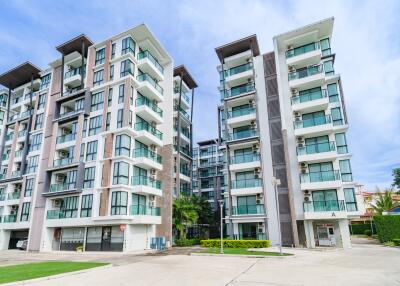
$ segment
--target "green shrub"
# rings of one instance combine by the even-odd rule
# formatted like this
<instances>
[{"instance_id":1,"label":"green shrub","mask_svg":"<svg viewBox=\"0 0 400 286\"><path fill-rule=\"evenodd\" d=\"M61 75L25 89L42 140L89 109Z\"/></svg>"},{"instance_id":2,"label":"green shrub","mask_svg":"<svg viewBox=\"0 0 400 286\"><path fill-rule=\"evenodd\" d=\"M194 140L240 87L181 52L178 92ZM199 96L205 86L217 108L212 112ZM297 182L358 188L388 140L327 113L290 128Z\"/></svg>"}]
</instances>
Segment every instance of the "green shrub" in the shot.
<instances>
[{"instance_id":1,"label":"green shrub","mask_svg":"<svg viewBox=\"0 0 400 286\"><path fill-rule=\"evenodd\" d=\"M398 238L396 239L391 240L393 241L393 242L396 246L400 246L400 239Z\"/></svg>"},{"instance_id":2,"label":"green shrub","mask_svg":"<svg viewBox=\"0 0 400 286\"><path fill-rule=\"evenodd\" d=\"M200 240L198 239L177 239L175 243L175 246L184 247L189 246L198 245L200 244Z\"/></svg>"},{"instance_id":3,"label":"green shrub","mask_svg":"<svg viewBox=\"0 0 400 286\"><path fill-rule=\"evenodd\" d=\"M376 215L378 216L374 216L374 220L376 227L377 232L379 241L382 243L395 240L394 239L400 238L400 216L398 215Z\"/></svg>"},{"instance_id":4,"label":"green shrub","mask_svg":"<svg viewBox=\"0 0 400 286\"><path fill-rule=\"evenodd\" d=\"M350 229L350 233L353 235L360 235L365 234L365 230L371 230L371 225L370 223L367 223L363 224L351 224L349 227ZM376 233L376 231L374 223L372 223L373 234L374 233Z\"/></svg>"},{"instance_id":5,"label":"green shrub","mask_svg":"<svg viewBox=\"0 0 400 286\"><path fill-rule=\"evenodd\" d=\"M387 246L393 247L396 246L394 242L392 241L388 241L383 243L386 247Z\"/></svg>"},{"instance_id":6,"label":"green shrub","mask_svg":"<svg viewBox=\"0 0 400 286\"><path fill-rule=\"evenodd\" d=\"M372 231L369 229L368 229L364 231L364 234L368 236L372 236Z\"/></svg>"},{"instance_id":7,"label":"green shrub","mask_svg":"<svg viewBox=\"0 0 400 286\"><path fill-rule=\"evenodd\" d=\"M223 246L226 248L266 248L270 246L270 244L269 240L232 240L226 239L228 240L223 240ZM201 240L201 246L211 248L220 247L220 239L211 239L207 240Z\"/></svg>"}]
</instances>

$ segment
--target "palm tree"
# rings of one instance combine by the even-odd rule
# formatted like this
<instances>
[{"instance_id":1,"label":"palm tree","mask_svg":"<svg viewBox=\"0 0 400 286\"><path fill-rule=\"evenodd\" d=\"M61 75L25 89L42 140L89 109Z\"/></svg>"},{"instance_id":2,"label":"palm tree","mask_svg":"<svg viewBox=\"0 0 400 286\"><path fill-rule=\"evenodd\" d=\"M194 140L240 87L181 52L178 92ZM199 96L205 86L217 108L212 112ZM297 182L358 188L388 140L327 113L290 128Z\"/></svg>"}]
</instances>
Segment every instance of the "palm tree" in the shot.
<instances>
[{"instance_id":1,"label":"palm tree","mask_svg":"<svg viewBox=\"0 0 400 286\"><path fill-rule=\"evenodd\" d=\"M173 205L173 224L175 228L178 232L179 239L186 239L186 228L192 226L197 220L199 216L198 213L200 209L198 205L194 204L190 197L181 197L183 198L178 198L174 200Z\"/></svg>"},{"instance_id":2,"label":"palm tree","mask_svg":"<svg viewBox=\"0 0 400 286\"><path fill-rule=\"evenodd\" d=\"M400 205L398 201L394 201L392 197L393 192L391 190L387 190L384 192L379 192L378 194L378 198L376 199L374 204L371 204L373 208L376 213L381 215L382 213Z\"/></svg>"}]
</instances>

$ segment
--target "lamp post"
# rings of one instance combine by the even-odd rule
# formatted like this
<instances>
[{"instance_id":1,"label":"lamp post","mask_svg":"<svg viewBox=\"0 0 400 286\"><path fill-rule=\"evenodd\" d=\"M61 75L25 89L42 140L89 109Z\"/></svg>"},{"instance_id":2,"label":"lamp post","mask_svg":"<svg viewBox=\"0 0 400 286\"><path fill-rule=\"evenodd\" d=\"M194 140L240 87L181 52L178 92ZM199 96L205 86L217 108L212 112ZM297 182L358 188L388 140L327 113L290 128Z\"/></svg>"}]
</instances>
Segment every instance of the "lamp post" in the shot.
<instances>
[{"instance_id":1,"label":"lamp post","mask_svg":"<svg viewBox=\"0 0 400 286\"><path fill-rule=\"evenodd\" d=\"M223 210L224 202L223 200L219 200L220 210L220 215L221 219L220 220L220 254L224 254L223 245Z\"/></svg>"},{"instance_id":2,"label":"lamp post","mask_svg":"<svg viewBox=\"0 0 400 286\"><path fill-rule=\"evenodd\" d=\"M275 198L276 207L277 217L278 226L279 238L279 247L280 255L282 255L282 238L281 229L280 218L279 203L279 199L278 195L277 186L279 186L281 184L280 179L275 178L277 177L272 177L272 185L274 186Z\"/></svg>"}]
</instances>

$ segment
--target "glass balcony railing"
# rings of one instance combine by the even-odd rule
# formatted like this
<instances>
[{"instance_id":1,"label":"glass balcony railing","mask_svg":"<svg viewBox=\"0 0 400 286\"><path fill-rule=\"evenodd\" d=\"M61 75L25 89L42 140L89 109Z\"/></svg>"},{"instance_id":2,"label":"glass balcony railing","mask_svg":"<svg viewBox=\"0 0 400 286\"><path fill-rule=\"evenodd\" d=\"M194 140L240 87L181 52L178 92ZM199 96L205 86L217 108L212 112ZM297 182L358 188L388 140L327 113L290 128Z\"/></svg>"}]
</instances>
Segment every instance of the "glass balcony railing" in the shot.
<instances>
[{"instance_id":1,"label":"glass balcony railing","mask_svg":"<svg viewBox=\"0 0 400 286\"><path fill-rule=\"evenodd\" d=\"M66 212L61 210L48 210L47 213L46 218L49 219L56 219L73 218L77 218L77 211L73 211L70 215L66 216Z\"/></svg>"},{"instance_id":2,"label":"glass balcony railing","mask_svg":"<svg viewBox=\"0 0 400 286\"><path fill-rule=\"evenodd\" d=\"M294 123L294 128L297 129L310 127L328 124L332 123L331 122L331 116L329 115L325 115L327 116L322 116L308 119L302 120L295 120Z\"/></svg>"},{"instance_id":3,"label":"glass balcony railing","mask_svg":"<svg viewBox=\"0 0 400 286\"><path fill-rule=\"evenodd\" d=\"M2 180L6 178L6 174L4 173L0 173L0 180Z\"/></svg>"},{"instance_id":4,"label":"glass balcony railing","mask_svg":"<svg viewBox=\"0 0 400 286\"><path fill-rule=\"evenodd\" d=\"M318 74L323 72L323 65L314 65L316 66L311 66L306 68L295 71L289 73L288 76L289 81L303 78Z\"/></svg>"},{"instance_id":5,"label":"glass balcony railing","mask_svg":"<svg viewBox=\"0 0 400 286\"><path fill-rule=\"evenodd\" d=\"M62 118L74 115L79 113L83 111L84 110L82 107L81 109L73 110L62 113L59 114L59 118Z\"/></svg>"},{"instance_id":6,"label":"glass balcony railing","mask_svg":"<svg viewBox=\"0 0 400 286\"><path fill-rule=\"evenodd\" d=\"M76 189L76 184L75 182L72 182L68 183L61 183L51 184L50 186L49 193L51 193L62 192Z\"/></svg>"},{"instance_id":7,"label":"glass balcony railing","mask_svg":"<svg viewBox=\"0 0 400 286\"><path fill-rule=\"evenodd\" d=\"M140 60L144 58L148 58L151 63L163 74L164 70L164 69L159 63L155 57L148 51L146 50L147 51L143 51L138 54L138 60Z\"/></svg>"},{"instance_id":8,"label":"glass balcony railing","mask_svg":"<svg viewBox=\"0 0 400 286\"><path fill-rule=\"evenodd\" d=\"M11 175L12 179L13 178L21 177L22 176L22 172L19 170L15 171L13 171Z\"/></svg>"},{"instance_id":9,"label":"glass balcony railing","mask_svg":"<svg viewBox=\"0 0 400 286\"><path fill-rule=\"evenodd\" d=\"M345 204L343 200L330 200L326 201L312 201L304 202L303 205L304 212L315 212L336 211L345 211Z\"/></svg>"},{"instance_id":10,"label":"glass balcony railing","mask_svg":"<svg viewBox=\"0 0 400 286\"><path fill-rule=\"evenodd\" d=\"M232 211L233 215L240 215L259 214L265 214L265 209L263 204L258 204L256 205L246 205L236 206L232 208Z\"/></svg>"},{"instance_id":11,"label":"glass balcony railing","mask_svg":"<svg viewBox=\"0 0 400 286\"><path fill-rule=\"evenodd\" d=\"M0 201L5 201L6 197L6 194L0 194Z\"/></svg>"},{"instance_id":12,"label":"glass balcony railing","mask_svg":"<svg viewBox=\"0 0 400 286\"><path fill-rule=\"evenodd\" d=\"M146 81L150 83L162 96L163 94L163 89L151 76L146 73L142 74L137 76L137 80L140 82Z\"/></svg>"},{"instance_id":13,"label":"glass balcony railing","mask_svg":"<svg viewBox=\"0 0 400 286\"><path fill-rule=\"evenodd\" d=\"M2 218L2 222L5 223L12 223L16 222L17 216L18 215L4 215Z\"/></svg>"},{"instance_id":14,"label":"glass balcony railing","mask_svg":"<svg viewBox=\"0 0 400 286\"><path fill-rule=\"evenodd\" d=\"M236 74L242 73L252 69L253 68L253 64L252 62L248 62L250 63L243 64L229 69L224 71L225 75L225 78L231 76L235 75Z\"/></svg>"},{"instance_id":15,"label":"glass balcony railing","mask_svg":"<svg viewBox=\"0 0 400 286\"><path fill-rule=\"evenodd\" d=\"M190 116L186 111L181 108L179 108L180 113L181 115L189 120L190 120ZM174 111L177 111L178 110L177 106L174 106Z\"/></svg>"},{"instance_id":16,"label":"glass balcony railing","mask_svg":"<svg viewBox=\"0 0 400 286\"><path fill-rule=\"evenodd\" d=\"M80 75L81 73L82 68L80 67L76 68L70 70L64 74L64 78L66 79L72 77L76 75ZM83 74L85 77L85 71L84 69Z\"/></svg>"},{"instance_id":17,"label":"glass balcony railing","mask_svg":"<svg viewBox=\"0 0 400 286\"><path fill-rule=\"evenodd\" d=\"M229 140L238 140L253 137L258 136L258 130L254 129L248 129L250 130L245 130L232 133L229 134Z\"/></svg>"},{"instance_id":18,"label":"glass balcony railing","mask_svg":"<svg viewBox=\"0 0 400 286\"><path fill-rule=\"evenodd\" d=\"M154 152L150 150L143 148L138 148L133 150L133 154L134 158L136 158L143 157L148 158L160 164L161 164L162 161L161 156Z\"/></svg>"},{"instance_id":19,"label":"glass balcony railing","mask_svg":"<svg viewBox=\"0 0 400 286\"><path fill-rule=\"evenodd\" d=\"M23 150L19 150L15 151L15 157L18 158L22 156Z\"/></svg>"},{"instance_id":20,"label":"glass balcony railing","mask_svg":"<svg viewBox=\"0 0 400 286\"><path fill-rule=\"evenodd\" d=\"M254 114L256 112L255 108L251 107L247 108L237 110L229 111L228 114L228 118L233 118L250 114Z\"/></svg>"},{"instance_id":21,"label":"glass balcony railing","mask_svg":"<svg viewBox=\"0 0 400 286\"><path fill-rule=\"evenodd\" d=\"M261 232L251 232L251 233L233 234L233 239L246 240L266 240L267 238L266 234Z\"/></svg>"},{"instance_id":22,"label":"glass balcony railing","mask_svg":"<svg viewBox=\"0 0 400 286\"><path fill-rule=\"evenodd\" d=\"M61 144L67 142L75 140L76 134L77 133L69 133L71 134L66 134L58 136L56 140L56 142L57 144Z\"/></svg>"},{"instance_id":23,"label":"glass balcony railing","mask_svg":"<svg viewBox=\"0 0 400 286\"><path fill-rule=\"evenodd\" d=\"M260 161L260 154L258 153L248 153L250 154L246 154L236 155L231 157L231 164L238 164L252 162Z\"/></svg>"},{"instance_id":24,"label":"glass balcony railing","mask_svg":"<svg viewBox=\"0 0 400 286\"><path fill-rule=\"evenodd\" d=\"M5 136L5 141L9 141L13 139L14 133L10 133Z\"/></svg>"},{"instance_id":25,"label":"glass balcony railing","mask_svg":"<svg viewBox=\"0 0 400 286\"><path fill-rule=\"evenodd\" d=\"M21 192L10 192L12 193L8 193L7 199L10 200L16 200L20 198Z\"/></svg>"},{"instance_id":26,"label":"glass balcony railing","mask_svg":"<svg viewBox=\"0 0 400 286\"><path fill-rule=\"evenodd\" d=\"M287 51L286 52L286 58L289 58L300 55L310 52L320 49L320 47L319 42L313 42L315 43L310 43L302 46L291 49Z\"/></svg>"},{"instance_id":27,"label":"glass balcony railing","mask_svg":"<svg viewBox=\"0 0 400 286\"><path fill-rule=\"evenodd\" d=\"M58 167L68 165L73 163L73 157L69 157L67 158L63 158L57 159L53 161L53 167Z\"/></svg>"},{"instance_id":28,"label":"glass balcony railing","mask_svg":"<svg viewBox=\"0 0 400 286\"><path fill-rule=\"evenodd\" d=\"M190 157L191 157L191 153L188 147L180 146L180 151L186 155ZM178 150L176 145L174 145L174 150L176 151Z\"/></svg>"},{"instance_id":29,"label":"glass balcony railing","mask_svg":"<svg viewBox=\"0 0 400 286\"><path fill-rule=\"evenodd\" d=\"M132 205L130 214L133 215L145 215L156 216L160 216L161 214L161 212L160 207L151 207L144 205Z\"/></svg>"},{"instance_id":30,"label":"glass balcony railing","mask_svg":"<svg viewBox=\"0 0 400 286\"><path fill-rule=\"evenodd\" d=\"M3 154L2 156L2 160L8 160L9 158L9 154Z\"/></svg>"},{"instance_id":31,"label":"glass balcony railing","mask_svg":"<svg viewBox=\"0 0 400 286\"><path fill-rule=\"evenodd\" d=\"M297 147L297 155L303 155L321 153L334 151L336 150L335 145L336 147L335 142L323 142L325 143L320 143L305 145L306 146Z\"/></svg>"},{"instance_id":32,"label":"glass balcony railing","mask_svg":"<svg viewBox=\"0 0 400 286\"><path fill-rule=\"evenodd\" d=\"M144 97L139 97L141 98L136 99L136 106L141 106L145 105L149 107L154 111L161 117L163 116L163 112L157 105L157 104L150 100Z\"/></svg>"},{"instance_id":33,"label":"glass balcony railing","mask_svg":"<svg viewBox=\"0 0 400 286\"><path fill-rule=\"evenodd\" d=\"M309 183L318 182L335 181L340 180L340 172L337 170L333 170L331 171L324 171L316 172L304 173L300 175L300 179L301 183Z\"/></svg>"},{"instance_id":34,"label":"glass balcony railing","mask_svg":"<svg viewBox=\"0 0 400 286\"><path fill-rule=\"evenodd\" d=\"M237 96L243 94L256 91L255 90L255 84L253 83L249 83L247 84L234 87L229 90L221 91L221 99Z\"/></svg>"},{"instance_id":35,"label":"glass balcony railing","mask_svg":"<svg viewBox=\"0 0 400 286\"><path fill-rule=\"evenodd\" d=\"M344 203L346 204L346 210L349 212L354 212L358 210L357 203L358 202L348 202Z\"/></svg>"},{"instance_id":36,"label":"glass balcony railing","mask_svg":"<svg viewBox=\"0 0 400 286\"><path fill-rule=\"evenodd\" d=\"M161 132L154 127L152 126L147 122L143 121L144 122L138 122L134 124L134 129L137 131L144 131L142 130L149 132L153 135L157 137L158 139L162 140L163 136L162 132Z\"/></svg>"},{"instance_id":37,"label":"glass balcony railing","mask_svg":"<svg viewBox=\"0 0 400 286\"><path fill-rule=\"evenodd\" d=\"M302 103L312 101L323 98L325 98L327 97L327 93L325 89L324 89L316 91L307 93L292 97L291 100L291 104L293 105Z\"/></svg>"},{"instance_id":38,"label":"glass balcony railing","mask_svg":"<svg viewBox=\"0 0 400 286\"><path fill-rule=\"evenodd\" d=\"M232 181L232 188L235 189L247 188L260 187L262 186L262 180L259 178L254 178L252 179L248 179L238 180Z\"/></svg>"},{"instance_id":39,"label":"glass balcony railing","mask_svg":"<svg viewBox=\"0 0 400 286\"><path fill-rule=\"evenodd\" d=\"M27 130L25 129L26 130L22 130L18 132L18 138L23 137L27 135Z\"/></svg>"},{"instance_id":40,"label":"glass balcony railing","mask_svg":"<svg viewBox=\"0 0 400 286\"><path fill-rule=\"evenodd\" d=\"M157 180L150 177L144 176L133 176L132 179L132 183L130 183L134 186L139 185L143 186L147 186L158 189L161 189L161 182Z\"/></svg>"},{"instance_id":41,"label":"glass balcony railing","mask_svg":"<svg viewBox=\"0 0 400 286\"><path fill-rule=\"evenodd\" d=\"M24 95L24 100L31 98L30 97L30 93L28 93ZM33 92L32 94L32 98L34 98L38 93L37 92Z\"/></svg>"}]
</instances>

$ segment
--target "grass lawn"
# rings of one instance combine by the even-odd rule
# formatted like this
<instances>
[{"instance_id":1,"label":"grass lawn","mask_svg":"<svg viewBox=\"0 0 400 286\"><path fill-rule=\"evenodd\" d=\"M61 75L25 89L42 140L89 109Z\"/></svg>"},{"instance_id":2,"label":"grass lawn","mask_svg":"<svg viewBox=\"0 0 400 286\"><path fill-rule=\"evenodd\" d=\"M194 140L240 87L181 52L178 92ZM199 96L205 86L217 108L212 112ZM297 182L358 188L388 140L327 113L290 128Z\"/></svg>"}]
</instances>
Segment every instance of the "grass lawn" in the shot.
<instances>
[{"instance_id":1,"label":"grass lawn","mask_svg":"<svg viewBox=\"0 0 400 286\"><path fill-rule=\"evenodd\" d=\"M25 280L49 276L58 274L92 268L107 265L107 263L87 262L74 262L52 261L44 262L24 264L8 266L0 267L0 284L5 283Z\"/></svg>"},{"instance_id":2,"label":"grass lawn","mask_svg":"<svg viewBox=\"0 0 400 286\"><path fill-rule=\"evenodd\" d=\"M224 248L224 254L246 255L252 255L271 256L280 256L280 252L275 252L255 251L248 251L247 249L243 248ZM220 254L220 248L209 248L202 252L205 253ZM283 256L290 256L294 254L287 253L283 253L282 257Z\"/></svg>"}]
</instances>

